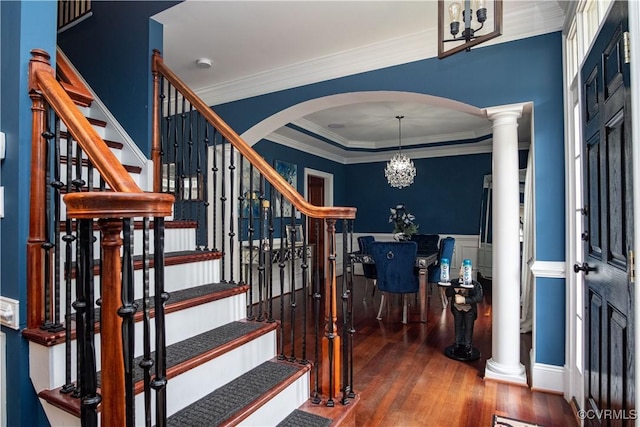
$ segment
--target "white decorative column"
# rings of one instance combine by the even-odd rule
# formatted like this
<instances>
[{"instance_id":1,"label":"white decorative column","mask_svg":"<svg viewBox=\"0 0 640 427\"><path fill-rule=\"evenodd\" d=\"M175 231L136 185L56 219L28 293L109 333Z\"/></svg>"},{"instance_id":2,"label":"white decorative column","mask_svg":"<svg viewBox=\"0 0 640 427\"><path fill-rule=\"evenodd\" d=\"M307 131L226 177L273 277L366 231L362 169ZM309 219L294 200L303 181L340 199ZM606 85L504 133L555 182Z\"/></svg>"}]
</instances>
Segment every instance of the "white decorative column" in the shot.
<instances>
[{"instance_id":1,"label":"white decorative column","mask_svg":"<svg viewBox=\"0 0 640 427\"><path fill-rule=\"evenodd\" d=\"M527 385L524 365L520 361L520 271L519 212L520 199L517 121L522 115L523 105L509 105L505 106L486 108L487 116L493 123L493 154L492 175L493 179L492 222L492 247L493 251L492 272L492 356L486 363L485 378Z\"/></svg>"}]
</instances>

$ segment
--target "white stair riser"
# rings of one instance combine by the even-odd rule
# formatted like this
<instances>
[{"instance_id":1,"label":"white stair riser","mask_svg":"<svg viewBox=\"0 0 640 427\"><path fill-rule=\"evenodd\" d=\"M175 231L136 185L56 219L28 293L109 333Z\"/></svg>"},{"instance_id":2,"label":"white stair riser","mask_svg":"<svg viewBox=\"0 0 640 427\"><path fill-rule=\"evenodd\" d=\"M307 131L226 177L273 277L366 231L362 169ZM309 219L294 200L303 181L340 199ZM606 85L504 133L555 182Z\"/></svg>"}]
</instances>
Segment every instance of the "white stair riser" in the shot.
<instances>
[{"instance_id":1,"label":"white stair riser","mask_svg":"<svg viewBox=\"0 0 640 427\"><path fill-rule=\"evenodd\" d=\"M245 295L241 294L230 297L171 313L166 315L166 344L170 345L180 341L197 335L230 322L246 318ZM31 361L30 374L36 390L52 389L63 386L66 382L65 375L65 345L63 344L47 347L30 342ZM143 354L143 322L136 322L135 335L136 339L134 352L136 357ZM71 346L71 376L73 382L76 378L76 341L74 340ZM100 334L96 334L95 341L97 369L100 370ZM154 318L151 318L151 337L155 334ZM152 352L156 349L152 338ZM271 357L275 354L275 350L267 355Z\"/></svg>"},{"instance_id":2,"label":"white stair riser","mask_svg":"<svg viewBox=\"0 0 640 427\"><path fill-rule=\"evenodd\" d=\"M285 417L304 403L309 399L310 376L309 372L307 372L274 397L267 402L239 424L243 426L250 426L259 427L269 425L273 426L282 421Z\"/></svg>"},{"instance_id":3,"label":"white stair riser","mask_svg":"<svg viewBox=\"0 0 640 427\"><path fill-rule=\"evenodd\" d=\"M169 416L210 393L214 390L231 381L262 363L272 358L276 353L276 332L272 331L212 360L169 380L167 386L167 412ZM136 398L136 421L144 419L144 411L143 394L138 394ZM155 402L152 394L152 414L155 414Z\"/></svg>"},{"instance_id":4,"label":"white stair riser","mask_svg":"<svg viewBox=\"0 0 640 427\"><path fill-rule=\"evenodd\" d=\"M165 247L164 250L165 254L175 252L187 251L196 249L196 242L195 229L191 228L166 228L164 233L165 239L164 243ZM143 250L143 230L139 229L134 229L134 256L141 255ZM96 239L93 245L93 250L94 258L97 258L100 252L100 234L99 230L94 230L94 236ZM64 266L64 256L66 249L66 243L62 239L65 234L61 233L59 245L61 252L61 270ZM154 230L150 227L149 234L149 249L152 255L154 251ZM76 241L74 240L70 245L74 260L76 255ZM75 230L72 234L76 235Z\"/></svg>"},{"instance_id":5,"label":"white stair riser","mask_svg":"<svg viewBox=\"0 0 640 427\"><path fill-rule=\"evenodd\" d=\"M190 263L165 266L164 270L165 278L165 291L169 293L206 284L217 283L220 281L220 260L209 260ZM143 270L134 270L134 299L139 299L143 298ZM63 320L66 313L66 288L64 280L60 288L60 304L61 320ZM149 269L149 288L150 296L155 295L154 288L155 281L154 276L154 268ZM100 296L100 283L99 278L97 275L94 280L94 289L96 301ZM73 278L70 283L71 295L70 302L73 303L76 297L76 282ZM72 307L70 312L75 313Z\"/></svg>"}]
</instances>

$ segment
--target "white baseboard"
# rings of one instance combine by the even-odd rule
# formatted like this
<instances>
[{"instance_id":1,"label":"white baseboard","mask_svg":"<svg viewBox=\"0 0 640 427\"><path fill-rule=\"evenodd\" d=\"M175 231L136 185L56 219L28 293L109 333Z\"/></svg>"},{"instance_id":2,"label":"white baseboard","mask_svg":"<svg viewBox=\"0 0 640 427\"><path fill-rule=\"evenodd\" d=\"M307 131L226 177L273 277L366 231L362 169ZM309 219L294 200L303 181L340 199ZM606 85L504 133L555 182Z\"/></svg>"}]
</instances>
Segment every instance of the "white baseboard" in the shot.
<instances>
[{"instance_id":1,"label":"white baseboard","mask_svg":"<svg viewBox=\"0 0 640 427\"><path fill-rule=\"evenodd\" d=\"M562 394L564 391L564 367L560 366L538 363L535 362L533 348L530 352L531 367L530 365L531 379L531 390L543 391Z\"/></svg>"}]
</instances>

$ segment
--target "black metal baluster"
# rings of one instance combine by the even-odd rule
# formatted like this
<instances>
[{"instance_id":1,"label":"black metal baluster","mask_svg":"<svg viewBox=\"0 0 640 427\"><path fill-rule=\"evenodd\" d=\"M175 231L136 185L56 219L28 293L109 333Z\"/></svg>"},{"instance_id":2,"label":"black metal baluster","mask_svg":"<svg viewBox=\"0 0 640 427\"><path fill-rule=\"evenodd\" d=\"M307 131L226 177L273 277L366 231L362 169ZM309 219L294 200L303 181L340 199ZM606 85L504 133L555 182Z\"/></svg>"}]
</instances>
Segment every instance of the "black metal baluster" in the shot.
<instances>
[{"instance_id":1,"label":"black metal baluster","mask_svg":"<svg viewBox=\"0 0 640 427\"><path fill-rule=\"evenodd\" d=\"M202 148L200 143L201 139L200 140L202 121L202 116L198 113L196 116L196 134L195 138L196 142L196 188L197 192L196 197L197 202L196 207L196 221L199 231L201 228L204 232L204 240L207 241L207 224L200 221L200 212L205 200L206 196L201 187L203 186L205 180L202 176L201 161L201 152ZM196 237L196 250L201 250L200 240ZM206 149L206 144L204 148Z\"/></svg>"},{"instance_id":2,"label":"black metal baluster","mask_svg":"<svg viewBox=\"0 0 640 427\"><path fill-rule=\"evenodd\" d=\"M336 363L334 358L335 334L335 330L336 326L334 320L335 315L333 302L335 297L334 292L333 279L335 276L335 255L334 251L335 247L335 219L328 219L326 222L329 238L329 247L330 251L329 256L329 277L332 283L329 287L329 294L327 294L329 311L328 316L328 347L329 369L329 390L327 404L328 407L332 407L335 405L334 400L335 395L334 390L334 375Z\"/></svg>"},{"instance_id":3,"label":"black metal baluster","mask_svg":"<svg viewBox=\"0 0 640 427\"><path fill-rule=\"evenodd\" d=\"M206 231L205 236L204 250L209 250L209 233L210 233L208 220L209 214L208 210L210 205L209 200L208 181L209 149L209 125L205 120L204 155L204 171L208 171L203 175L203 196L204 200L203 204L204 210L204 227ZM215 152L214 155L215 158Z\"/></svg>"},{"instance_id":4,"label":"black metal baluster","mask_svg":"<svg viewBox=\"0 0 640 427\"><path fill-rule=\"evenodd\" d=\"M247 194L245 187L244 177L245 159L241 154L239 157L239 193L237 198L238 202L238 218L237 222L238 234L238 244L240 249L239 264L239 284L246 283L246 277L244 277L243 266L244 257L243 246L243 241L244 223L246 219L245 214L245 208L247 205L247 198L245 197Z\"/></svg>"},{"instance_id":5,"label":"black metal baluster","mask_svg":"<svg viewBox=\"0 0 640 427\"><path fill-rule=\"evenodd\" d=\"M76 278L76 293L77 297L74 306L77 312L76 324L78 352L78 358L81 405L81 425L93 427L98 425L97 407L101 400L101 396L97 392L97 384L96 359L94 339L94 326L95 318L94 303L93 256L93 221L84 219L78 221L78 243L80 254L78 261L78 274Z\"/></svg>"},{"instance_id":6,"label":"black metal baluster","mask_svg":"<svg viewBox=\"0 0 640 427\"><path fill-rule=\"evenodd\" d=\"M122 265L121 306L118 311L118 315L123 319L122 324L122 340L123 350L125 398L126 406L126 426L133 427L135 423L134 404L135 395L134 386L134 368L133 366L135 338L135 329L134 315L137 309L134 300L134 279L133 275L134 269L133 257L134 247L133 239L134 231L133 221L130 217L123 219L123 244Z\"/></svg>"},{"instance_id":7,"label":"black metal baluster","mask_svg":"<svg viewBox=\"0 0 640 427\"><path fill-rule=\"evenodd\" d=\"M301 265L302 275L302 317L303 315L302 324L302 336L301 363L305 364L309 363L306 350L307 339L306 333L307 323L307 314L308 309L307 304L309 284L308 275L309 262L308 255L307 230L307 220L306 216L302 216L302 261Z\"/></svg>"},{"instance_id":8,"label":"black metal baluster","mask_svg":"<svg viewBox=\"0 0 640 427\"><path fill-rule=\"evenodd\" d=\"M221 244L221 252L226 254L226 229L225 225L226 213L226 184L225 180L226 170L226 164L225 145L227 142L224 136L221 141L221 170L222 172L221 177L220 212L221 232L220 236ZM227 278L225 272L226 263L226 258L221 264L221 275L223 283L227 283Z\"/></svg>"},{"instance_id":9,"label":"black metal baluster","mask_svg":"<svg viewBox=\"0 0 640 427\"><path fill-rule=\"evenodd\" d=\"M234 185L236 169L235 164L235 149L233 144L229 144L230 153L229 158L229 200L230 204L229 211L229 231L228 235L229 239L229 248L228 252L229 258L228 264L229 266L229 283L235 284L234 272L235 256L235 225L234 216L237 211L237 207L234 207L234 203L235 197L234 198L235 187Z\"/></svg>"},{"instance_id":10,"label":"black metal baluster","mask_svg":"<svg viewBox=\"0 0 640 427\"><path fill-rule=\"evenodd\" d=\"M266 268L267 264L270 260L271 248L268 246L266 225L267 221L263 207L265 198L264 197L264 179L261 175L260 180L259 211L260 213L258 220L258 224L259 230L258 235L259 239L258 266L258 302L257 306L258 314L257 320L261 321L265 320L264 297L266 282Z\"/></svg>"},{"instance_id":11,"label":"black metal baluster","mask_svg":"<svg viewBox=\"0 0 640 427\"><path fill-rule=\"evenodd\" d=\"M150 385L156 392L156 426L161 427L166 426L167 411L166 388L167 383L166 370L166 333L164 304L169 298L169 294L165 292L164 285L164 217L154 217L154 284L155 336L156 349L155 376Z\"/></svg>"},{"instance_id":12,"label":"black metal baluster","mask_svg":"<svg viewBox=\"0 0 640 427\"><path fill-rule=\"evenodd\" d=\"M54 313L53 322L49 329L50 331L55 332L63 331L64 327L61 322L61 304L60 300L61 274L60 270L61 262L61 252L60 248L61 234L60 228L61 222L61 190L65 185L61 180L60 129L60 119L55 115L55 136L53 141L54 147L54 156L53 163L54 177L51 185L54 190L53 198L54 212L54 235L53 239L54 245L54 278L53 282L54 290Z\"/></svg>"},{"instance_id":13,"label":"black metal baluster","mask_svg":"<svg viewBox=\"0 0 640 427\"><path fill-rule=\"evenodd\" d=\"M249 287L248 298L249 317L252 321L255 317L253 313L253 301L254 295L253 291L254 287L253 274L254 248L253 244L254 240L255 225L254 223L255 219L253 214L254 212L254 204L259 202L257 200L258 195L254 191L254 178L253 165L249 163L249 189L248 212L248 220L247 235L248 245L247 276Z\"/></svg>"},{"instance_id":14,"label":"black metal baluster","mask_svg":"<svg viewBox=\"0 0 640 427\"><path fill-rule=\"evenodd\" d=\"M354 351L354 340L355 330L354 326L353 293L353 263L350 258L349 267L349 271L348 292L349 296L348 303L349 308L348 312L349 326L348 334L349 344L348 348L349 352L348 363L349 371L348 384L350 385L348 395L349 398L354 398L356 394L354 390L354 370L353 366L354 358L353 359ZM354 223L352 219L348 221L349 226L347 226L349 238L349 253L353 253L353 227Z\"/></svg>"},{"instance_id":15,"label":"black metal baluster","mask_svg":"<svg viewBox=\"0 0 640 427\"><path fill-rule=\"evenodd\" d=\"M268 308L267 321L271 323L276 321L273 315L273 288L274 284L273 269L273 262L270 255L269 260L268 269L269 273L267 279L268 280L267 287ZM271 185L270 197L267 202L268 216L269 249L271 249L270 254L273 254L274 242L274 234L273 211L273 188Z\"/></svg>"},{"instance_id":16,"label":"black metal baluster","mask_svg":"<svg viewBox=\"0 0 640 427\"><path fill-rule=\"evenodd\" d=\"M216 200L218 200L218 171L217 160L218 156L217 143L217 131L213 127L213 160L212 164L213 180L213 194L212 201L215 203ZM212 251L218 251L217 246L217 210L214 205L213 214L213 238Z\"/></svg>"},{"instance_id":17,"label":"black metal baluster","mask_svg":"<svg viewBox=\"0 0 640 427\"><path fill-rule=\"evenodd\" d=\"M289 240L286 250L286 253L289 253L290 275L290 305L290 320L291 324L290 329L290 335L291 353L289 359L292 362L296 360L295 352L296 312L297 306L295 273L296 255L295 257L297 237L295 214L295 207L290 204L291 208L290 219L290 223L291 233L285 233L285 237Z\"/></svg>"},{"instance_id":18,"label":"black metal baluster","mask_svg":"<svg viewBox=\"0 0 640 427\"><path fill-rule=\"evenodd\" d=\"M314 303L314 332L315 350L314 359L316 362L313 367L314 371L314 383L312 395L312 402L318 405L321 401L319 387L320 370L319 369L320 353L320 302L321 298L319 268L316 268L314 282L314 291L313 295ZM314 221L315 242L319 242L320 221ZM319 258L320 254L316 247L316 265L319 266Z\"/></svg>"},{"instance_id":19,"label":"black metal baluster","mask_svg":"<svg viewBox=\"0 0 640 427\"><path fill-rule=\"evenodd\" d=\"M51 180L51 169L53 166L51 143L56 134L50 130L52 123L52 109L48 109L46 117L46 126L47 130L40 135L46 140L45 145L45 152L46 164L44 177L45 191L44 209L45 225L44 229L45 239L41 246L45 253L44 260L44 293L44 323L39 327L47 332L52 325L51 302L51 251L55 245L52 243L50 233L53 213L52 212L52 200L51 190L47 188L50 184Z\"/></svg>"},{"instance_id":20,"label":"black metal baluster","mask_svg":"<svg viewBox=\"0 0 640 427\"><path fill-rule=\"evenodd\" d=\"M348 288L347 282L348 276L348 264L346 261L348 258L348 252L347 220L345 219L342 226L343 248L343 271L341 283L342 295L342 314L343 318L342 335L342 383L342 388L343 394L341 402L344 406L349 403L348 396L350 392L349 377L350 372L349 357L349 319L350 315L349 298L350 294Z\"/></svg>"},{"instance_id":21,"label":"black metal baluster","mask_svg":"<svg viewBox=\"0 0 640 427\"><path fill-rule=\"evenodd\" d=\"M150 313L150 261L149 234L150 222L148 217L143 217L143 239L142 258L143 268L142 272L143 276L143 296L142 300L143 328L143 357L139 364L143 371L144 401L145 427L151 427L152 423L151 416L151 389L150 385L151 379L151 369L154 363L151 357L151 336Z\"/></svg>"},{"instance_id":22,"label":"black metal baluster","mask_svg":"<svg viewBox=\"0 0 640 427\"><path fill-rule=\"evenodd\" d=\"M280 332L280 347L278 357L281 361L286 359L285 350L285 336L284 332L285 318L285 297L284 293L285 271L286 266L283 254L287 249L286 228L284 222L284 198L282 194L279 193L274 197L279 198L279 209L276 206L276 210L279 210L279 215L280 219L279 223L280 229L280 248L273 252L278 254L279 279L280 287L280 319L281 323Z\"/></svg>"},{"instance_id":23,"label":"black metal baluster","mask_svg":"<svg viewBox=\"0 0 640 427\"><path fill-rule=\"evenodd\" d=\"M179 175L180 187L178 197L176 198L180 200L180 219L186 219L185 211L187 206L189 186L187 187L185 158L186 160L185 150L187 150L187 145L185 142L187 138L186 133L186 99L182 97L180 117L181 128L179 135L180 141L175 143L179 145L180 150L178 154L180 157L180 161L176 162L179 169L178 177Z\"/></svg>"},{"instance_id":24,"label":"black metal baluster","mask_svg":"<svg viewBox=\"0 0 640 427\"><path fill-rule=\"evenodd\" d=\"M68 138L73 148L75 148L75 165L74 172L75 178L71 180L71 182L76 192L82 192L82 188L85 183L81 176L82 171L81 166L82 150L80 146L74 142L71 135L69 133ZM77 294L77 290L81 285L80 259L82 258L81 253L81 245L79 241L80 235L80 225L78 220L75 221L77 238L76 251L76 300L78 299ZM76 387L72 395L72 396L80 399L83 379L79 361L76 365L76 376L77 380ZM74 158L73 149L67 151L69 167L73 167ZM77 346L77 359L80 360L82 350L81 346ZM77 324L76 325L76 331L81 330ZM73 305L74 309L78 311L75 305ZM78 338L76 342L81 342Z\"/></svg>"}]
</instances>

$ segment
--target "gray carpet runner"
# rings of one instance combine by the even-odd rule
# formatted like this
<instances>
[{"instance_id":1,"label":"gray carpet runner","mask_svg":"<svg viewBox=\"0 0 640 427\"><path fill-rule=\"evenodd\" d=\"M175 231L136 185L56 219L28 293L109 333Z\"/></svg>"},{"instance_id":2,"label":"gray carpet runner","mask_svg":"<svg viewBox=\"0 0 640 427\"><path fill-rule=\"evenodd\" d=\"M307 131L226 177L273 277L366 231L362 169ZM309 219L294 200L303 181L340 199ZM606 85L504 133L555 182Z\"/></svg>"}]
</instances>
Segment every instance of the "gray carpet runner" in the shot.
<instances>
[{"instance_id":1,"label":"gray carpet runner","mask_svg":"<svg viewBox=\"0 0 640 427\"><path fill-rule=\"evenodd\" d=\"M239 411L252 403L265 393L296 373L305 367L290 364L267 361L219 388L198 401L190 405L168 418L167 425L179 427L190 426L217 426L230 418Z\"/></svg>"},{"instance_id":2,"label":"gray carpet runner","mask_svg":"<svg viewBox=\"0 0 640 427\"><path fill-rule=\"evenodd\" d=\"M296 409L290 414L281 422L276 427L329 427L332 421L331 419L324 418L324 417L306 412Z\"/></svg>"},{"instance_id":3,"label":"gray carpet runner","mask_svg":"<svg viewBox=\"0 0 640 427\"><path fill-rule=\"evenodd\" d=\"M239 322L235 321L205 332L180 342L167 346L166 351L166 358L167 368L170 368L209 351L259 329L265 328L266 323L254 322ZM143 369L139 366L142 359L142 355L134 359L134 381L141 381L143 378ZM155 360L155 352L152 352L151 358ZM100 383L100 372L98 375L98 382Z\"/></svg>"}]
</instances>

